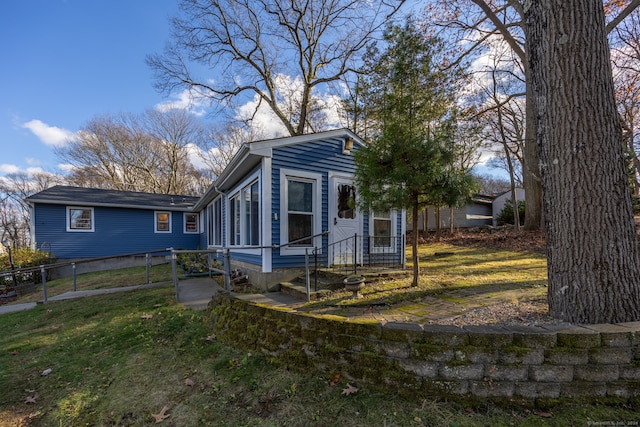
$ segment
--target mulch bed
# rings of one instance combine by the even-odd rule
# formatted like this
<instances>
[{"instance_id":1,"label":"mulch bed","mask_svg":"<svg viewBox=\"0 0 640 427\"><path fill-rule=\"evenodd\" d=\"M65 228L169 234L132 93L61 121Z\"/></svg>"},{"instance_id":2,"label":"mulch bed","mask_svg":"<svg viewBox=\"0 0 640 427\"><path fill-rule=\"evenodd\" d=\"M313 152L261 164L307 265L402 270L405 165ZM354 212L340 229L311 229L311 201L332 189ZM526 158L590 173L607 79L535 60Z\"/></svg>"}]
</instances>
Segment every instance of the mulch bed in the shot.
<instances>
[{"instance_id":1,"label":"mulch bed","mask_svg":"<svg viewBox=\"0 0 640 427\"><path fill-rule=\"evenodd\" d=\"M545 234L541 231L525 231L515 232L511 226L504 227L461 229L452 234L447 231L442 231L438 237L434 231L425 232L421 232L419 238L419 243L424 244L432 242L444 242L460 246L479 246L498 249L505 249L517 251L530 251L545 254ZM414 233L410 233L407 238L407 245L411 244Z\"/></svg>"}]
</instances>

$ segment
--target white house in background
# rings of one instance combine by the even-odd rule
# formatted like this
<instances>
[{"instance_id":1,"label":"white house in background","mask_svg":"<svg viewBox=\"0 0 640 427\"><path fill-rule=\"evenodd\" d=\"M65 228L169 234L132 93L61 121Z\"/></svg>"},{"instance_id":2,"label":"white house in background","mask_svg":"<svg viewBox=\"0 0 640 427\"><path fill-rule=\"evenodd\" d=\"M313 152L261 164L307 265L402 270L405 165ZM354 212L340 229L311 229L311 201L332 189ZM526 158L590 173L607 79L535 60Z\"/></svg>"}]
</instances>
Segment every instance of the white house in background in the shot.
<instances>
[{"instance_id":1,"label":"white house in background","mask_svg":"<svg viewBox=\"0 0 640 427\"><path fill-rule=\"evenodd\" d=\"M497 218L500 213L504 208L507 201L512 199L512 195L510 190L499 195L494 199L493 204L493 226L497 226ZM520 188L516 188L516 197L517 201L525 201L525 193L524 189Z\"/></svg>"}]
</instances>

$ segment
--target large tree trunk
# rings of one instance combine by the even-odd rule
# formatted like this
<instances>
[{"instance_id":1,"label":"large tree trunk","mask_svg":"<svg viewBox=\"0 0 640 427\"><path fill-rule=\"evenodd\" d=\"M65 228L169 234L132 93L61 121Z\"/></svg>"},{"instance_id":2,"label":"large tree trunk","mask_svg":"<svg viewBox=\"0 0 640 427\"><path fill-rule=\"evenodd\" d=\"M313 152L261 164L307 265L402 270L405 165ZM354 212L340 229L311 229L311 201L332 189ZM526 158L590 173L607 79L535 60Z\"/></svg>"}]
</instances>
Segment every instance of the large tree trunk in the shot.
<instances>
[{"instance_id":1,"label":"large tree trunk","mask_svg":"<svg viewBox=\"0 0 640 427\"><path fill-rule=\"evenodd\" d=\"M550 312L556 318L575 323L602 323L640 320L640 264L630 196L624 161L621 127L617 116L604 20L602 0L539 0L528 3L526 12L527 42L539 148L547 243L549 288L548 297Z\"/></svg>"},{"instance_id":2,"label":"large tree trunk","mask_svg":"<svg viewBox=\"0 0 640 427\"><path fill-rule=\"evenodd\" d=\"M525 110L526 114L524 154L524 161L522 174L525 193L525 201L526 205L524 226L525 230L538 230L543 226L542 193L542 185L540 177L538 147L536 143L536 129L535 112L530 80L530 70L527 70L526 83L526 106Z\"/></svg>"}]
</instances>

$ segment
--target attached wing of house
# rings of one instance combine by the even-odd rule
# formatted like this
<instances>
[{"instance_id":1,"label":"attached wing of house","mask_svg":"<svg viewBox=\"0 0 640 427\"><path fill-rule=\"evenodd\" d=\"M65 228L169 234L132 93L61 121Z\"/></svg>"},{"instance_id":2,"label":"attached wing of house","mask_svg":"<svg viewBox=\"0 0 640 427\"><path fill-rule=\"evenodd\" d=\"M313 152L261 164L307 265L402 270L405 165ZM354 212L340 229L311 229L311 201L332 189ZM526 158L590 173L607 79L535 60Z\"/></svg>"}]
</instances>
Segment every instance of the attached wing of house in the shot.
<instances>
[{"instance_id":1,"label":"attached wing of house","mask_svg":"<svg viewBox=\"0 0 640 427\"><path fill-rule=\"evenodd\" d=\"M30 196L26 200L31 207L31 227L32 245L50 252L56 257L62 259L75 259L108 256L169 248L194 248L199 245L202 230L200 214L192 209L200 198L185 196L156 194L64 186L55 186Z\"/></svg>"}]
</instances>

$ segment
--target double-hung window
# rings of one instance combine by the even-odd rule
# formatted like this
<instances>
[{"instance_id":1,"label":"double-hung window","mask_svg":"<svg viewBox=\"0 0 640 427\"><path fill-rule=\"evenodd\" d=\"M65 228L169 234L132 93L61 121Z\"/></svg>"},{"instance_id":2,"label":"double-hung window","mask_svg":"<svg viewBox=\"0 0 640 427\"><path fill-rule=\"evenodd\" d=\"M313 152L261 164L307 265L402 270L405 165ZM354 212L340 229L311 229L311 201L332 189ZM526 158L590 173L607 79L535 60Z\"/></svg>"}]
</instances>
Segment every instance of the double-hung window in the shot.
<instances>
[{"instance_id":1,"label":"double-hung window","mask_svg":"<svg viewBox=\"0 0 640 427\"><path fill-rule=\"evenodd\" d=\"M195 233L199 233L199 215L196 213L184 213L184 233L189 234Z\"/></svg>"},{"instance_id":2,"label":"double-hung window","mask_svg":"<svg viewBox=\"0 0 640 427\"><path fill-rule=\"evenodd\" d=\"M155 211L155 233L171 233L171 212L162 211Z\"/></svg>"},{"instance_id":3,"label":"double-hung window","mask_svg":"<svg viewBox=\"0 0 640 427\"><path fill-rule=\"evenodd\" d=\"M374 248L387 248L391 247L392 221L391 212L387 211L381 212L377 212L373 211L373 244Z\"/></svg>"},{"instance_id":4,"label":"double-hung window","mask_svg":"<svg viewBox=\"0 0 640 427\"><path fill-rule=\"evenodd\" d=\"M312 246L311 239L299 240L305 237L309 237L313 235L314 214L313 203L313 182L308 180L304 180L297 178L287 178L287 212L288 242L295 242L290 246Z\"/></svg>"},{"instance_id":5,"label":"double-hung window","mask_svg":"<svg viewBox=\"0 0 640 427\"><path fill-rule=\"evenodd\" d=\"M83 207L67 207L67 231L80 232L94 232L94 212L93 208Z\"/></svg>"},{"instance_id":6,"label":"double-hung window","mask_svg":"<svg viewBox=\"0 0 640 427\"><path fill-rule=\"evenodd\" d=\"M301 255L305 253L305 248L321 244L320 240L312 237L318 235L322 228L322 186L323 178L322 174L297 170L281 169L280 174L280 190L282 194L280 208L280 240L281 244L289 243L282 247L280 251L282 255Z\"/></svg>"}]
</instances>

